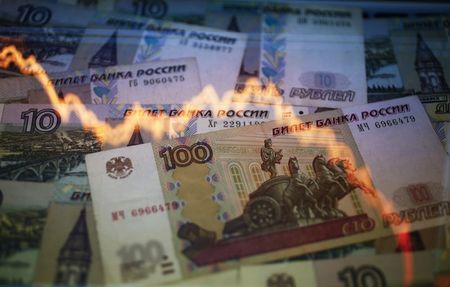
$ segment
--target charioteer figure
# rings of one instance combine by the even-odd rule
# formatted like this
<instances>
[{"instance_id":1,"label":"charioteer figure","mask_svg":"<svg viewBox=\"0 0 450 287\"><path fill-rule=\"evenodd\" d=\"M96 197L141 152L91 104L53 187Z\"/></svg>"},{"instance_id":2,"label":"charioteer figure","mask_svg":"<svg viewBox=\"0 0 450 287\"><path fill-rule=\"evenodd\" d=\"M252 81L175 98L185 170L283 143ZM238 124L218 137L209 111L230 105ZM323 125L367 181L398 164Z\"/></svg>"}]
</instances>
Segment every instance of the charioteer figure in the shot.
<instances>
[{"instance_id":1,"label":"charioteer figure","mask_svg":"<svg viewBox=\"0 0 450 287\"><path fill-rule=\"evenodd\" d=\"M270 138L264 140L264 145L261 149L261 158L263 162L262 161L261 168L262 170L270 173L270 178L274 178L277 174L276 168L275 164L280 164L280 162L283 156L282 154L282 150L275 151L272 147L272 141Z\"/></svg>"},{"instance_id":2,"label":"charioteer figure","mask_svg":"<svg viewBox=\"0 0 450 287\"><path fill-rule=\"evenodd\" d=\"M326 217L326 212L319 207L313 191L319 189L319 187L316 182L307 176L300 168L297 158L295 156L289 158L288 165L292 180L290 182L284 191L283 197L286 211L292 216L294 207L295 205L297 207L297 211L301 218L310 219L310 211L314 214L315 218L322 218Z\"/></svg>"}]
</instances>

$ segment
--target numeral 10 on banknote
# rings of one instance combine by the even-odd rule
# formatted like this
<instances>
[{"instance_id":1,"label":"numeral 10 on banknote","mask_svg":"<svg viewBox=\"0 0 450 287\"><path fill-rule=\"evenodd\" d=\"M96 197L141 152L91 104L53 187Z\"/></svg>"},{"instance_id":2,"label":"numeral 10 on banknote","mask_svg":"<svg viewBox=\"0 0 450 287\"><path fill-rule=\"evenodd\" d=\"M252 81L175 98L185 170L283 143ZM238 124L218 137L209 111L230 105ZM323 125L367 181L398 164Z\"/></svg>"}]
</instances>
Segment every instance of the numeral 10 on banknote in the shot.
<instances>
[{"instance_id":1,"label":"numeral 10 on banknote","mask_svg":"<svg viewBox=\"0 0 450 287\"><path fill-rule=\"evenodd\" d=\"M23 132L28 133L50 133L56 130L60 126L61 122L61 116L56 110L52 109L43 109L39 111L36 109L30 109L21 113L21 117L24 121Z\"/></svg>"},{"instance_id":2,"label":"numeral 10 on banknote","mask_svg":"<svg viewBox=\"0 0 450 287\"><path fill-rule=\"evenodd\" d=\"M52 15L51 11L47 8L42 6L38 6L36 7L32 5L22 5L18 7L18 10L20 14L18 18L19 19L19 23L24 24L29 24L37 26L42 26L48 23L51 19Z\"/></svg>"},{"instance_id":3,"label":"numeral 10 on banknote","mask_svg":"<svg viewBox=\"0 0 450 287\"><path fill-rule=\"evenodd\" d=\"M368 286L379 287L383 287L387 286L386 281L383 274L381 270L374 266L368 265L364 265L358 268L348 267L343 270L339 272L338 276L340 281L345 283L345 287L364 287Z\"/></svg>"},{"instance_id":4,"label":"numeral 10 on banknote","mask_svg":"<svg viewBox=\"0 0 450 287\"><path fill-rule=\"evenodd\" d=\"M213 155L212 149L210 145L204 142L197 142L190 146L184 145L179 145L174 148L170 146L164 147L160 150L159 155L164 161L166 170L176 169L178 167L186 167L194 163L202 164L207 162L211 160Z\"/></svg>"}]
</instances>

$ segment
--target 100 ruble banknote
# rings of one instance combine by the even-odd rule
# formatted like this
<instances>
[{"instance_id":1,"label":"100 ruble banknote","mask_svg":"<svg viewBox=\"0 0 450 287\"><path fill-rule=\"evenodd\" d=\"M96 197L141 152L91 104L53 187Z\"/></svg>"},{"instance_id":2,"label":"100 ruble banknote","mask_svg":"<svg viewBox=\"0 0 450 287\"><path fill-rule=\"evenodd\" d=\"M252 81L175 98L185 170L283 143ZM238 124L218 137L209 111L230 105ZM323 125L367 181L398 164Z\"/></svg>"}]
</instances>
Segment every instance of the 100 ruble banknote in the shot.
<instances>
[{"instance_id":1,"label":"100 ruble banknote","mask_svg":"<svg viewBox=\"0 0 450 287\"><path fill-rule=\"evenodd\" d=\"M259 125L195 135L187 137L102 152L87 156L87 164L106 283L113 284L138 282L159 283L209 273L213 270L231 268L243 263L262 262L374 239L396 233L411 231L444 224L450 212L448 197L448 158L432 127L420 102L415 96L400 99L304 116L287 124L275 121Z\"/></svg>"}]
</instances>

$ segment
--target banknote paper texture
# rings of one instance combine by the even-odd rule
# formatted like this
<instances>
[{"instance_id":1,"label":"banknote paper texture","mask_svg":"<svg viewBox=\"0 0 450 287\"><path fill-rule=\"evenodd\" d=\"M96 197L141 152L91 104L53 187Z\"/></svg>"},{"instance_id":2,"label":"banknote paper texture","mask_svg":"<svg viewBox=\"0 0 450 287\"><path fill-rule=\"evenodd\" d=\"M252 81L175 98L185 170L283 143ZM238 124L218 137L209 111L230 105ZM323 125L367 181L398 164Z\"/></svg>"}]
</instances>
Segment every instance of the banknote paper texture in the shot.
<instances>
[{"instance_id":1,"label":"banknote paper texture","mask_svg":"<svg viewBox=\"0 0 450 287\"><path fill-rule=\"evenodd\" d=\"M356 9L344 9L310 7L306 7L299 10L298 15L269 13L263 16L262 24L261 55L261 62L260 67L261 77L264 82L273 82L280 88L284 101L288 103L309 106L334 107L343 107L367 103L367 97L364 58L364 49L361 11Z\"/></svg>"},{"instance_id":2,"label":"banknote paper texture","mask_svg":"<svg viewBox=\"0 0 450 287\"><path fill-rule=\"evenodd\" d=\"M407 230L414 230L443 224L449 214L448 189L448 159L417 97L400 99L306 116L290 123L272 122L260 125L220 131L108 151L87 156L88 171L103 260L107 283L168 281L196 274L208 273L208 266L230 267L239 262L260 262L285 256L288 249L290 254L300 254L367 240ZM121 250L131 250L131 244L139 244L143 250L153 250L153 255L136 265L145 252L125 257L117 253ZM167 260L171 262L172 273L164 275L162 268ZM343 177L338 181L332 181L329 176L339 171ZM397 158L397 153L409 155ZM151 276L145 272L152 269Z\"/></svg>"}]
</instances>

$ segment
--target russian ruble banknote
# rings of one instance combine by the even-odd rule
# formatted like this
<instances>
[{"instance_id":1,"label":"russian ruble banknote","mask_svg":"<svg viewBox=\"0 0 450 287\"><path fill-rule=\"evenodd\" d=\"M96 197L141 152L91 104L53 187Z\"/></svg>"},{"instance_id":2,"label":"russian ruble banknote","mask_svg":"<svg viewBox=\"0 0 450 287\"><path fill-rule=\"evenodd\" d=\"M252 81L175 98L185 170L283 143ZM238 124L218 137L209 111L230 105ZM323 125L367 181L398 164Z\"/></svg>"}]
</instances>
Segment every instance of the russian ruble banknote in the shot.
<instances>
[{"instance_id":1,"label":"russian ruble banknote","mask_svg":"<svg viewBox=\"0 0 450 287\"><path fill-rule=\"evenodd\" d=\"M398 58L402 56L394 50L393 40L391 36L402 31L409 31L416 34L420 32L426 34L444 30L446 18L442 17L428 17L412 19L406 18L395 18L373 18L364 20L365 51L366 71L368 87L368 101L371 102L390 99L398 97L407 96L412 93L410 80L400 73ZM411 45L410 49L417 49L417 42ZM411 72L415 71L414 67Z\"/></svg>"},{"instance_id":2,"label":"russian ruble banknote","mask_svg":"<svg viewBox=\"0 0 450 287\"><path fill-rule=\"evenodd\" d=\"M103 16L99 16L92 22L88 28L94 36L84 37L73 62L71 68L75 70L93 67L137 63L186 57L195 57L198 65L202 87L211 85L220 97L227 91L233 91L237 80L247 40L246 34L166 21L160 21L144 18L119 16L104 14ZM93 29L99 27L103 29Z\"/></svg>"},{"instance_id":3,"label":"russian ruble banknote","mask_svg":"<svg viewBox=\"0 0 450 287\"><path fill-rule=\"evenodd\" d=\"M96 9L89 9L79 6L68 5L63 3L53 3L48 1L19 0L14 2L1 0L0 5L0 23L4 26L16 26L39 27L49 26L52 27L85 27L90 20L96 15Z\"/></svg>"},{"instance_id":4,"label":"russian ruble banknote","mask_svg":"<svg viewBox=\"0 0 450 287\"><path fill-rule=\"evenodd\" d=\"M84 27L95 17L96 11L93 9L87 9L70 5L53 3L46 1L38 1L20 0L13 3L4 0L0 4L0 22L3 26L0 32L1 37L0 42L0 47L4 47L14 45L26 56L31 54L35 56L39 62L47 72L58 72L67 70L72 58L85 31ZM2 77L20 75L15 67L11 67L7 70L2 70ZM66 12L71 10L71 14Z\"/></svg>"},{"instance_id":5,"label":"russian ruble banknote","mask_svg":"<svg viewBox=\"0 0 450 287\"><path fill-rule=\"evenodd\" d=\"M331 286L435 286L447 286L450 267L449 254L447 250L433 250L410 253L353 257L343 259L325 260L303 261L258 265L243 265L237 270L231 270L186 280L180 283L168 284L163 286L246 286L257 287L294 286L298 287L305 286Z\"/></svg>"},{"instance_id":6,"label":"russian ruble banknote","mask_svg":"<svg viewBox=\"0 0 450 287\"><path fill-rule=\"evenodd\" d=\"M57 3L65 3L77 6L95 9L101 11L118 12L132 15L157 19L165 19L194 24L199 24L203 22L204 16L210 4L208 1L202 0L196 0L187 2L179 0L155 0L148 1L144 0L140 0L132 2L120 0L95 1L58 0Z\"/></svg>"},{"instance_id":7,"label":"russian ruble banknote","mask_svg":"<svg viewBox=\"0 0 450 287\"><path fill-rule=\"evenodd\" d=\"M4 29L0 34L4 36L2 40L2 46L17 45L21 44L20 50L27 56L31 53L36 53L37 61L42 64L47 72L59 72L69 70L78 70L122 64L128 64L184 57L196 57L198 64L203 87L211 84L220 96L227 91L232 91L239 73L247 38L244 33L227 32L221 30L204 27L165 21L150 20L146 18L128 17L112 13L103 14L98 12L88 26L85 22L83 28L62 28L20 27ZM78 55L73 59L76 50ZM83 44L78 48L80 40Z\"/></svg>"},{"instance_id":8,"label":"russian ruble banknote","mask_svg":"<svg viewBox=\"0 0 450 287\"><path fill-rule=\"evenodd\" d=\"M44 87L34 76L18 77L13 77L0 80L0 102L9 103L18 102L22 103L41 104L53 103L48 95L48 89L55 89L61 103L65 103L65 96L69 93L75 94L83 104L124 104L128 103L153 104L177 104L187 102L199 94L201 90L201 86L197 64L194 58L177 59L130 65L102 67L79 71L70 71L62 73L48 74L48 82Z\"/></svg>"},{"instance_id":9,"label":"russian ruble banknote","mask_svg":"<svg viewBox=\"0 0 450 287\"><path fill-rule=\"evenodd\" d=\"M90 155L86 158L98 231L106 284L137 283L159 283L208 273L213 269L223 269L249 262L259 262L322 250L444 224L450 212L448 198L448 159L417 97L399 99L305 116L288 123L272 122L260 125L220 131L107 151ZM170 266L170 272L166 272L164 266Z\"/></svg>"},{"instance_id":10,"label":"russian ruble banknote","mask_svg":"<svg viewBox=\"0 0 450 287\"><path fill-rule=\"evenodd\" d=\"M266 13L262 20L260 72L263 83L272 82L278 86L286 103L311 106L332 107L343 107L367 103L367 90L365 77L363 31L361 10L355 9L332 8L312 6L306 6L297 9L296 13Z\"/></svg>"},{"instance_id":11,"label":"russian ruble banknote","mask_svg":"<svg viewBox=\"0 0 450 287\"><path fill-rule=\"evenodd\" d=\"M47 183L34 183L12 182L0 180L0 278L0 285L5 286L21 286L30 284L32 280L47 215L47 207L49 202L53 196L53 187Z\"/></svg>"},{"instance_id":12,"label":"russian ruble banknote","mask_svg":"<svg viewBox=\"0 0 450 287\"><path fill-rule=\"evenodd\" d=\"M241 286L295 286L299 287L304 286L332 287L339 286L435 286L436 278L438 275L434 267L439 265L435 257L445 253L445 251L426 251L422 252L368 256L361 256L330 260L305 261L274 264L247 266L240 267L240 282Z\"/></svg>"},{"instance_id":13,"label":"russian ruble banknote","mask_svg":"<svg viewBox=\"0 0 450 287\"><path fill-rule=\"evenodd\" d=\"M99 252L97 236L93 211L90 203L86 202L76 204L60 202L52 202L49 207L47 212L48 214L43 232L40 248L32 281L35 286L66 286L72 284L79 286L101 286L103 283L103 275Z\"/></svg>"},{"instance_id":14,"label":"russian ruble banknote","mask_svg":"<svg viewBox=\"0 0 450 287\"><path fill-rule=\"evenodd\" d=\"M239 269L215 273L197 278L185 280L179 283L159 285L157 286L218 286L235 287L242 286L259 287L292 286L299 287L303 286L307 287L314 286L320 287L333 286L441 286L447 286L450 262L447 250L436 250L397 254L362 256L342 259L286 262L260 265L243 265Z\"/></svg>"},{"instance_id":15,"label":"russian ruble banknote","mask_svg":"<svg viewBox=\"0 0 450 287\"><path fill-rule=\"evenodd\" d=\"M419 28L406 30L399 30L391 32L391 38L393 43L394 49L405 88L411 94L417 94L425 104L427 110L433 120L442 121L448 121L450 114L450 98L449 94L450 90L449 86L450 78L450 67L449 63L450 59L450 41L448 27L446 28L432 30ZM441 22L449 22L448 18L443 18Z\"/></svg>"},{"instance_id":16,"label":"russian ruble banknote","mask_svg":"<svg viewBox=\"0 0 450 287\"><path fill-rule=\"evenodd\" d=\"M0 286L64 286L75 283L79 286L101 286L103 279L97 237L92 209L90 202L90 194L78 191L73 191L71 186L60 187L52 183L43 183L0 180L0 215L2 219L0 223L1 230L2 252L0 259ZM71 196L60 196L65 193L71 194Z\"/></svg>"},{"instance_id":17,"label":"russian ruble banknote","mask_svg":"<svg viewBox=\"0 0 450 287\"><path fill-rule=\"evenodd\" d=\"M449 71L448 62L448 17L426 17L413 19L401 18L377 19L365 19L366 67L368 86L368 98L369 102L389 99L416 94L424 105L432 121L448 121L448 75Z\"/></svg>"}]
</instances>

